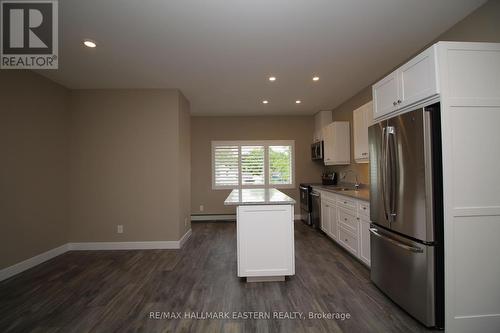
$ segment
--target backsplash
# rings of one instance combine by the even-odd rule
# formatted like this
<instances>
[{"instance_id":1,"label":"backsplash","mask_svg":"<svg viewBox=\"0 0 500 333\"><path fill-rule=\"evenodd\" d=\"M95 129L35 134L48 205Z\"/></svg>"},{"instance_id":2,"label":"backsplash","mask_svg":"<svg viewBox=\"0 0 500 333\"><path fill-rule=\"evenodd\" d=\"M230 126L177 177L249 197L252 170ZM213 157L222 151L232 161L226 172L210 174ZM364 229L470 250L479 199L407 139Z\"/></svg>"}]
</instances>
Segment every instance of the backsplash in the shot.
<instances>
[{"instance_id":1,"label":"backsplash","mask_svg":"<svg viewBox=\"0 0 500 333\"><path fill-rule=\"evenodd\" d=\"M369 163L353 163L349 165L339 166L325 166L325 172L336 172L338 177L339 182L343 182L354 183L356 180L355 175L357 175L359 183L365 184L369 184ZM346 172L350 170L353 172L348 172L345 179L341 179L341 173Z\"/></svg>"}]
</instances>

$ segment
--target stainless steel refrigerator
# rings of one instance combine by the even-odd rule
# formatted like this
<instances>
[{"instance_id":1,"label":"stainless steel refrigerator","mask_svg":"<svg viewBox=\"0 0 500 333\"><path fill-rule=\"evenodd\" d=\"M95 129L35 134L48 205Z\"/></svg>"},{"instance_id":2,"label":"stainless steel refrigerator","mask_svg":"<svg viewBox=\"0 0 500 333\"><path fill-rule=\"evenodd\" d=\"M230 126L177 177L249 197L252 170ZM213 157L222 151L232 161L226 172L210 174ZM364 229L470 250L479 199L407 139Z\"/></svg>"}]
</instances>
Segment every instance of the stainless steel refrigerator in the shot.
<instances>
[{"instance_id":1,"label":"stainless steel refrigerator","mask_svg":"<svg viewBox=\"0 0 500 333\"><path fill-rule=\"evenodd\" d=\"M389 297L415 318L428 327L443 327L444 270L443 259L443 225L441 143L439 108L438 103L427 107L414 110L377 123L369 128L370 170L370 211L372 224L370 229L371 253L371 280Z\"/></svg>"}]
</instances>

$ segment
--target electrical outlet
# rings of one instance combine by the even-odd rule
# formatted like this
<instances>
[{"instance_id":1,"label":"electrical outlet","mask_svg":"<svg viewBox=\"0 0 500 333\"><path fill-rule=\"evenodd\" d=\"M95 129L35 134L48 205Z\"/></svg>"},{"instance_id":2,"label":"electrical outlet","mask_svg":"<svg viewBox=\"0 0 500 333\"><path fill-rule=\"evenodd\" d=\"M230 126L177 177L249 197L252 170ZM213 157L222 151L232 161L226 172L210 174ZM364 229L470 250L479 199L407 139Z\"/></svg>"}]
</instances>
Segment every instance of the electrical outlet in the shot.
<instances>
[{"instance_id":1,"label":"electrical outlet","mask_svg":"<svg viewBox=\"0 0 500 333\"><path fill-rule=\"evenodd\" d=\"M201 213L202 212L204 211L204 205L200 205L199 209Z\"/></svg>"},{"instance_id":2,"label":"electrical outlet","mask_svg":"<svg viewBox=\"0 0 500 333\"><path fill-rule=\"evenodd\" d=\"M117 233L122 234L124 232L123 227L123 225L117 225Z\"/></svg>"}]
</instances>

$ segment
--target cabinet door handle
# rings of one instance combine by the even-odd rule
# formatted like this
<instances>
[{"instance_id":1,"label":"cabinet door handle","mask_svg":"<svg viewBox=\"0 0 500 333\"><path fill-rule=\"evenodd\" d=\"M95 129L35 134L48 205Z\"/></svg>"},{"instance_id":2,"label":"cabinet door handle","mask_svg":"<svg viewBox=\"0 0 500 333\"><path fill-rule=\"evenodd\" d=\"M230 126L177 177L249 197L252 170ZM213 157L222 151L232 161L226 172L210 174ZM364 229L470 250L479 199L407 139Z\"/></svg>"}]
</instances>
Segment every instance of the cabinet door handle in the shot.
<instances>
[{"instance_id":1,"label":"cabinet door handle","mask_svg":"<svg viewBox=\"0 0 500 333\"><path fill-rule=\"evenodd\" d=\"M402 102L403 101L399 100L398 99L397 104L401 104Z\"/></svg>"},{"instance_id":2,"label":"cabinet door handle","mask_svg":"<svg viewBox=\"0 0 500 333\"><path fill-rule=\"evenodd\" d=\"M393 106L396 106L397 104L397 102L395 100L393 103Z\"/></svg>"},{"instance_id":3,"label":"cabinet door handle","mask_svg":"<svg viewBox=\"0 0 500 333\"><path fill-rule=\"evenodd\" d=\"M366 153L362 153L363 156L366 156L368 154Z\"/></svg>"}]
</instances>

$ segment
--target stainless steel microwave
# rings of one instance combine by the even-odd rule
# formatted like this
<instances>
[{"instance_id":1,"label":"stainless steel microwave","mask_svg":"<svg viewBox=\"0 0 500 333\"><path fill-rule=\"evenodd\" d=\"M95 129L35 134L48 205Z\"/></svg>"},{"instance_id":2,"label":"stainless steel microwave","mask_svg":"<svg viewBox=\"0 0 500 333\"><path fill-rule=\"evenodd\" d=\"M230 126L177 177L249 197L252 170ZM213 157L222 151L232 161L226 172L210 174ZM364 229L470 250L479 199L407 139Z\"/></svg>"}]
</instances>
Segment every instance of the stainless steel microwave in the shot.
<instances>
[{"instance_id":1,"label":"stainless steel microwave","mask_svg":"<svg viewBox=\"0 0 500 333\"><path fill-rule=\"evenodd\" d=\"M324 149L323 141L319 141L314 143L311 145L311 156L312 160L323 160L323 147Z\"/></svg>"}]
</instances>

